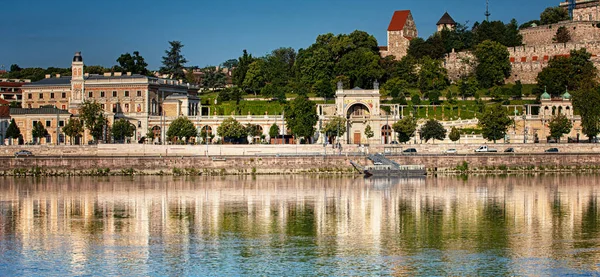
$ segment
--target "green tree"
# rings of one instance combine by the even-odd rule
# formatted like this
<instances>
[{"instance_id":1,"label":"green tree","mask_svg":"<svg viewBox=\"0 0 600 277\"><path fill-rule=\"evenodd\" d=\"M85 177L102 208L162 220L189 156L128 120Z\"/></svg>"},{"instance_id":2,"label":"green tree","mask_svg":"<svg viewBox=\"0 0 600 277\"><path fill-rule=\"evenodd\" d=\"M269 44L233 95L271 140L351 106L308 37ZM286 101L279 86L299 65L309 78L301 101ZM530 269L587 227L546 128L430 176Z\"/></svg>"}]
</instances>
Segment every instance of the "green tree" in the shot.
<instances>
[{"instance_id":1,"label":"green tree","mask_svg":"<svg viewBox=\"0 0 600 277\"><path fill-rule=\"evenodd\" d=\"M146 134L146 141L150 141L151 143L155 138L155 134L153 130L151 129L149 129Z\"/></svg>"},{"instance_id":2,"label":"green tree","mask_svg":"<svg viewBox=\"0 0 600 277\"><path fill-rule=\"evenodd\" d=\"M319 80L312 86L312 90L317 96L322 97L326 99L329 98L333 98L335 94L335 93L334 89L330 81L325 80Z\"/></svg>"},{"instance_id":3,"label":"green tree","mask_svg":"<svg viewBox=\"0 0 600 277\"><path fill-rule=\"evenodd\" d=\"M551 137L555 138L556 140L560 142L560 138L565 134L567 134L571 131L572 125L571 121L563 114L558 114L554 116L551 119L548 124L550 131Z\"/></svg>"},{"instance_id":4,"label":"green tree","mask_svg":"<svg viewBox=\"0 0 600 277\"><path fill-rule=\"evenodd\" d=\"M483 113L479 115L478 119L479 121L478 125L482 130L482 135L485 139L494 141L494 143L498 140L504 138L508 127L514 122L509 117L507 110L500 104L497 104L486 107Z\"/></svg>"},{"instance_id":5,"label":"green tree","mask_svg":"<svg viewBox=\"0 0 600 277\"><path fill-rule=\"evenodd\" d=\"M398 77L396 77L389 79L386 83L385 82L381 88L382 94L383 95L390 96L393 98L397 98L405 94L408 86L408 83L404 80Z\"/></svg>"},{"instance_id":6,"label":"green tree","mask_svg":"<svg viewBox=\"0 0 600 277\"><path fill-rule=\"evenodd\" d=\"M346 130L346 118L338 116L335 116L327 123L323 129L323 131L327 137L341 137L345 134Z\"/></svg>"},{"instance_id":7,"label":"green tree","mask_svg":"<svg viewBox=\"0 0 600 277\"><path fill-rule=\"evenodd\" d=\"M267 83L272 83L278 86L283 86L287 84L290 79L294 77L293 66L295 62L296 58L296 51L292 48L279 48L274 50L268 55L264 58L265 62L265 79Z\"/></svg>"},{"instance_id":8,"label":"green tree","mask_svg":"<svg viewBox=\"0 0 600 277\"><path fill-rule=\"evenodd\" d=\"M563 21L569 20L570 18L568 13L566 9L559 7L547 7L540 15L540 24L544 25L553 24Z\"/></svg>"},{"instance_id":9,"label":"green tree","mask_svg":"<svg viewBox=\"0 0 600 277\"><path fill-rule=\"evenodd\" d=\"M217 129L217 134L225 139L229 139L238 140L247 137L247 131L245 127L234 118L230 117L225 119Z\"/></svg>"},{"instance_id":10,"label":"green tree","mask_svg":"<svg viewBox=\"0 0 600 277\"><path fill-rule=\"evenodd\" d=\"M477 45L487 40L489 40L500 44L506 47L511 47L518 46L522 45L522 37L518 31L518 26L516 20L512 19L510 23L505 24L501 21L484 21L480 23L476 22L473 26L473 45Z\"/></svg>"},{"instance_id":11,"label":"green tree","mask_svg":"<svg viewBox=\"0 0 600 277\"><path fill-rule=\"evenodd\" d=\"M256 96L266 84L265 71L266 64L263 59L258 59L251 63L248 67L245 78L241 86L246 90L252 92Z\"/></svg>"},{"instance_id":12,"label":"green tree","mask_svg":"<svg viewBox=\"0 0 600 277\"><path fill-rule=\"evenodd\" d=\"M479 87L479 85L476 78L472 77L466 77L460 79L457 84L459 90L459 94L463 99L463 100L468 97L473 97L477 91Z\"/></svg>"},{"instance_id":13,"label":"green tree","mask_svg":"<svg viewBox=\"0 0 600 277\"><path fill-rule=\"evenodd\" d=\"M260 130L260 126L253 124L247 124L245 127L245 129L248 137L249 136L254 137L258 137L262 135L261 131Z\"/></svg>"},{"instance_id":14,"label":"green tree","mask_svg":"<svg viewBox=\"0 0 600 277\"><path fill-rule=\"evenodd\" d=\"M119 142L123 142L126 137L132 137L134 133L135 129L135 126L127 120L122 118L114 122L111 130L114 140Z\"/></svg>"},{"instance_id":15,"label":"green tree","mask_svg":"<svg viewBox=\"0 0 600 277\"><path fill-rule=\"evenodd\" d=\"M232 69L238 66L238 60L236 59L230 59L222 63L222 67L230 69Z\"/></svg>"},{"instance_id":16,"label":"green tree","mask_svg":"<svg viewBox=\"0 0 600 277\"><path fill-rule=\"evenodd\" d=\"M429 139L433 139L433 141L438 140L444 140L446 136L446 130L440 122L434 119L430 119L422 126L419 133L421 134L421 138L428 142Z\"/></svg>"},{"instance_id":17,"label":"green tree","mask_svg":"<svg viewBox=\"0 0 600 277\"><path fill-rule=\"evenodd\" d=\"M338 63L336 64L334 72L338 75L347 75L350 79L350 83L352 87L371 88L374 81L381 79L384 73L379 62L380 60L380 55L367 48L359 48L344 55Z\"/></svg>"},{"instance_id":18,"label":"green tree","mask_svg":"<svg viewBox=\"0 0 600 277\"><path fill-rule=\"evenodd\" d=\"M192 121L185 117L179 117L173 121L168 128L166 135L169 140L183 140L184 137L187 143L191 138L195 138L197 135L197 130Z\"/></svg>"},{"instance_id":19,"label":"green tree","mask_svg":"<svg viewBox=\"0 0 600 277\"><path fill-rule=\"evenodd\" d=\"M241 87L246 77L246 74L248 70L249 65L255 60L252 56L252 55L248 53L246 49L243 50L243 54L242 56L238 58L238 62L236 67L235 68L232 73L232 81L234 85Z\"/></svg>"},{"instance_id":20,"label":"green tree","mask_svg":"<svg viewBox=\"0 0 600 277\"><path fill-rule=\"evenodd\" d=\"M213 66L201 69L202 74L202 78L200 84L204 89L213 90L224 88L227 80L227 76L220 70Z\"/></svg>"},{"instance_id":21,"label":"green tree","mask_svg":"<svg viewBox=\"0 0 600 277\"><path fill-rule=\"evenodd\" d=\"M182 49L184 45L179 41L169 41L170 49L165 51L166 56L162 57L163 61L162 62L163 66L160 68L159 72L163 74L170 74L173 79L185 79L184 66L187 62L187 61L181 53Z\"/></svg>"},{"instance_id":22,"label":"green tree","mask_svg":"<svg viewBox=\"0 0 600 277\"><path fill-rule=\"evenodd\" d=\"M427 93L427 97L430 102L431 105L438 105L440 104L440 100L441 92L437 90L432 90L428 92Z\"/></svg>"},{"instance_id":23,"label":"green tree","mask_svg":"<svg viewBox=\"0 0 600 277\"><path fill-rule=\"evenodd\" d=\"M511 90L511 93L514 99L521 99L523 95L523 86L520 80L517 80Z\"/></svg>"},{"instance_id":24,"label":"green tree","mask_svg":"<svg viewBox=\"0 0 600 277\"><path fill-rule=\"evenodd\" d=\"M89 131L95 142L99 141L103 136L105 127L107 122L100 104L95 101L91 102L87 100L82 104L79 110L80 117L83 122L85 126Z\"/></svg>"},{"instance_id":25,"label":"green tree","mask_svg":"<svg viewBox=\"0 0 600 277\"><path fill-rule=\"evenodd\" d=\"M460 131L456 127L452 127L452 128L448 136L451 141L455 142L459 140L461 135Z\"/></svg>"},{"instance_id":26,"label":"green tree","mask_svg":"<svg viewBox=\"0 0 600 277\"><path fill-rule=\"evenodd\" d=\"M20 129L17 125L15 121L15 119L11 119L11 121L9 125L6 130L6 138L13 139L17 139L21 137L21 133Z\"/></svg>"},{"instance_id":27,"label":"green tree","mask_svg":"<svg viewBox=\"0 0 600 277\"><path fill-rule=\"evenodd\" d=\"M416 94L413 94L411 97L411 101L413 105L420 105L421 103L421 99L420 95Z\"/></svg>"},{"instance_id":28,"label":"green tree","mask_svg":"<svg viewBox=\"0 0 600 277\"><path fill-rule=\"evenodd\" d=\"M303 137L306 139L310 138L314 135L315 131L314 127L317 122L318 118L315 107L315 103L311 101L305 96L299 96L285 106L285 120L288 127L294 136L299 137Z\"/></svg>"},{"instance_id":29,"label":"green tree","mask_svg":"<svg viewBox=\"0 0 600 277\"><path fill-rule=\"evenodd\" d=\"M449 82L446 69L442 65L441 61L432 59L426 56L421 59L419 63L421 67L419 71L418 88L423 92L433 90L443 90L449 86Z\"/></svg>"},{"instance_id":30,"label":"green tree","mask_svg":"<svg viewBox=\"0 0 600 277\"><path fill-rule=\"evenodd\" d=\"M364 130L364 133L367 138L367 139L371 139L374 135L374 133L370 125L367 125Z\"/></svg>"},{"instance_id":31,"label":"green tree","mask_svg":"<svg viewBox=\"0 0 600 277\"><path fill-rule=\"evenodd\" d=\"M280 133L280 129L278 125L274 123L270 128L269 131L269 136L271 139L275 139L275 138L279 137Z\"/></svg>"},{"instance_id":32,"label":"green tree","mask_svg":"<svg viewBox=\"0 0 600 277\"><path fill-rule=\"evenodd\" d=\"M559 43L566 43L570 41L571 41L571 36L568 29L564 26L562 26L558 28L556 33L553 39L554 42Z\"/></svg>"},{"instance_id":33,"label":"green tree","mask_svg":"<svg viewBox=\"0 0 600 277\"><path fill-rule=\"evenodd\" d=\"M32 133L33 138L35 138L37 143L39 144L40 139L45 137L48 136L49 133L48 132L45 128L41 121L37 121L37 123L33 126Z\"/></svg>"},{"instance_id":34,"label":"green tree","mask_svg":"<svg viewBox=\"0 0 600 277\"><path fill-rule=\"evenodd\" d=\"M597 107L600 107L600 88L587 88L573 93L572 100L573 106L576 111L578 111L581 116L582 133L586 135L590 140L595 137L600 133L600 109Z\"/></svg>"},{"instance_id":35,"label":"green tree","mask_svg":"<svg viewBox=\"0 0 600 277\"><path fill-rule=\"evenodd\" d=\"M268 98L272 98L276 96L278 91L278 87L277 89L272 83L268 83L261 89L260 93L263 97Z\"/></svg>"},{"instance_id":36,"label":"green tree","mask_svg":"<svg viewBox=\"0 0 600 277\"><path fill-rule=\"evenodd\" d=\"M62 129L65 135L69 136L71 139L71 145L75 141L77 137L81 137L84 131L84 127L83 122L78 119L74 118L70 118L69 120Z\"/></svg>"},{"instance_id":37,"label":"green tree","mask_svg":"<svg viewBox=\"0 0 600 277\"><path fill-rule=\"evenodd\" d=\"M565 57L561 56L552 58L549 62L548 66L544 67L537 77L538 90L543 91L546 89L548 93L554 96L561 95L567 89L570 91L575 91L594 88L597 84L597 70L591 60L591 54L584 48L570 51L569 57Z\"/></svg>"},{"instance_id":38,"label":"green tree","mask_svg":"<svg viewBox=\"0 0 600 277\"><path fill-rule=\"evenodd\" d=\"M146 67L148 66L143 57L139 53L138 51L134 51L132 55L129 53L122 54L116 61L118 62L121 69L125 72L130 72L134 74L148 75L149 73Z\"/></svg>"},{"instance_id":39,"label":"green tree","mask_svg":"<svg viewBox=\"0 0 600 277\"><path fill-rule=\"evenodd\" d=\"M392 125L392 129L397 133L398 139L400 143L404 143L410 141L410 138L414 136L415 134L416 129L417 125L416 119L412 117L405 117L400 120L396 122Z\"/></svg>"},{"instance_id":40,"label":"green tree","mask_svg":"<svg viewBox=\"0 0 600 277\"><path fill-rule=\"evenodd\" d=\"M491 87L504 84L504 80L510 76L511 70L511 66L509 58L509 54L507 48L499 43L487 40L476 46L475 52L475 56L478 62L475 71L477 80L482 87L487 88L491 88Z\"/></svg>"}]
</instances>

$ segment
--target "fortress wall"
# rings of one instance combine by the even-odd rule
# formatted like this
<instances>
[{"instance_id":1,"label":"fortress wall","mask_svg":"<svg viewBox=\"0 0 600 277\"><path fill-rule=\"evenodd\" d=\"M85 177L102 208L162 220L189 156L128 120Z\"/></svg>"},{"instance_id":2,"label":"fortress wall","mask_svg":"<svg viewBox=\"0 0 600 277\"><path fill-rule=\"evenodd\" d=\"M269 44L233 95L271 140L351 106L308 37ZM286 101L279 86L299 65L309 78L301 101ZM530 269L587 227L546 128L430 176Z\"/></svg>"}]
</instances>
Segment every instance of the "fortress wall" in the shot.
<instances>
[{"instance_id":1,"label":"fortress wall","mask_svg":"<svg viewBox=\"0 0 600 277\"><path fill-rule=\"evenodd\" d=\"M531 46L552 44L558 28L565 27L570 33L572 41L582 43L598 41L600 40L600 28L596 27L597 21L564 21L559 23L555 24L532 27L520 30L520 33L523 37L523 44Z\"/></svg>"}]
</instances>

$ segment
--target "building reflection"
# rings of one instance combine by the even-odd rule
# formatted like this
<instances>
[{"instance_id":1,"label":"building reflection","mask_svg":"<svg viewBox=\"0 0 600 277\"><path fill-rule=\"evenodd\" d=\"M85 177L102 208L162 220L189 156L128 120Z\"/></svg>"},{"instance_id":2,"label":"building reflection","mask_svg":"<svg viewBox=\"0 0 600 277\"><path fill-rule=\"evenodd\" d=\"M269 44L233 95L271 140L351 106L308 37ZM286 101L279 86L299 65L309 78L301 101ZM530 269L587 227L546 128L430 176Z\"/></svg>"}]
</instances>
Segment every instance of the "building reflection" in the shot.
<instances>
[{"instance_id":1,"label":"building reflection","mask_svg":"<svg viewBox=\"0 0 600 277\"><path fill-rule=\"evenodd\" d=\"M22 251L46 253L56 249L66 249L73 273L84 275L91 272L84 266L100 256L103 262L153 268L144 262L159 256L177 260L204 251L218 251L229 246L221 243L223 237L237 238L243 251L239 255L257 256L256 243L268 245L264 251L275 251L278 246L294 244L315 250L312 256L343 257L360 254L401 257L417 255L428 249L438 250L430 254L443 261L451 261L456 257L446 254L455 251L504 251L505 257L536 257L554 259L569 259L574 262L586 264L591 270L599 270L600 253L592 250L600 247L600 215L598 187L600 177L580 175L545 176L473 177L466 179L451 177L412 179L321 178L299 176L223 177L209 178L137 177L14 179L3 179L0 185L0 242L9 237L17 237ZM512 268L510 263L503 263L498 271L519 275L536 275L540 273L524 271L527 267ZM408 274L413 270L409 264L400 263L394 267L395 272ZM177 263L172 263L174 272L182 272ZM103 253L98 253L98 245L102 245Z\"/></svg>"}]
</instances>

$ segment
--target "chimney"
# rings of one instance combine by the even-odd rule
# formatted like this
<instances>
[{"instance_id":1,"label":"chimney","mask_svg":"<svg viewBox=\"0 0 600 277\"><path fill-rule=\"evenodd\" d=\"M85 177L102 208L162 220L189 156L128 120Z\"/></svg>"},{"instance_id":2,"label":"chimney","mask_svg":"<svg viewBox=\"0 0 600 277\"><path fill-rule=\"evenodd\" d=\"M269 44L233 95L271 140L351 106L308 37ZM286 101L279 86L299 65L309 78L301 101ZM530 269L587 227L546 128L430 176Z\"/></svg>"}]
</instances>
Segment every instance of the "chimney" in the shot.
<instances>
[{"instance_id":1,"label":"chimney","mask_svg":"<svg viewBox=\"0 0 600 277\"><path fill-rule=\"evenodd\" d=\"M60 74L56 74L55 76L56 78L60 78L62 76Z\"/></svg>"},{"instance_id":2,"label":"chimney","mask_svg":"<svg viewBox=\"0 0 600 277\"><path fill-rule=\"evenodd\" d=\"M114 76L119 77L123 74L120 72L116 72L115 71Z\"/></svg>"},{"instance_id":3,"label":"chimney","mask_svg":"<svg viewBox=\"0 0 600 277\"><path fill-rule=\"evenodd\" d=\"M109 77L113 74L110 72L106 72L105 74L104 72L104 77Z\"/></svg>"},{"instance_id":4,"label":"chimney","mask_svg":"<svg viewBox=\"0 0 600 277\"><path fill-rule=\"evenodd\" d=\"M132 74L132 72L127 72L126 74L127 76L131 76Z\"/></svg>"},{"instance_id":5,"label":"chimney","mask_svg":"<svg viewBox=\"0 0 600 277\"><path fill-rule=\"evenodd\" d=\"M51 75L50 74L46 74L45 76L46 80L47 78L51 78Z\"/></svg>"}]
</instances>

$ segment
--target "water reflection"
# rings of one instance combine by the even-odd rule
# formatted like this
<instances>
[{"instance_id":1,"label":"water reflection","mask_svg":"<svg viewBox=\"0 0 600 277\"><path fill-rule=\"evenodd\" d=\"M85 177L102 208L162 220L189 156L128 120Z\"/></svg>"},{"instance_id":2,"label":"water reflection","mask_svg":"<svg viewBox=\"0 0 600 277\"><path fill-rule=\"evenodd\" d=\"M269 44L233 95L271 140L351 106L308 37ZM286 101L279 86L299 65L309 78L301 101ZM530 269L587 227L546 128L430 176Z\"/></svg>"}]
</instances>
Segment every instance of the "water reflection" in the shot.
<instances>
[{"instance_id":1,"label":"water reflection","mask_svg":"<svg viewBox=\"0 0 600 277\"><path fill-rule=\"evenodd\" d=\"M294 176L203 178L142 177L15 179L2 179L0 186L0 271L10 275L53 274L86 275L90 274L127 275L363 275L367 274L400 275L547 275L597 272L600 264L600 220L597 188L600 181L599 176L560 175L552 176L471 177L466 180L452 177L417 179L322 178Z\"/></svg>"}]
</instances>

